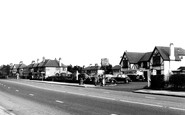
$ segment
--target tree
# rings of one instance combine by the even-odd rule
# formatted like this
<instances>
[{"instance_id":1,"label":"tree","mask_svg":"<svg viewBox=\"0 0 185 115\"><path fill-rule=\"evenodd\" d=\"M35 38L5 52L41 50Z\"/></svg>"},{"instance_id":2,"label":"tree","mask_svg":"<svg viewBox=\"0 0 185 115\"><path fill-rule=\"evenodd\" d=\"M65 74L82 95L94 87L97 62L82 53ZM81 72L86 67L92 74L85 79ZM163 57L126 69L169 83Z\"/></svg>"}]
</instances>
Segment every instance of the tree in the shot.
<instances>
[{"instance_id":1,"label":"tree","mask_svg":"<svg viewBox=\"0 0 185 115\"><path fill-rule=\"evenodd\" d=\"M105 71L105 74L112 74L113 73L112 70L112 65L110 63L109 65L103 66L101 66L101 69Z\"/></svg>"}]
</instances>

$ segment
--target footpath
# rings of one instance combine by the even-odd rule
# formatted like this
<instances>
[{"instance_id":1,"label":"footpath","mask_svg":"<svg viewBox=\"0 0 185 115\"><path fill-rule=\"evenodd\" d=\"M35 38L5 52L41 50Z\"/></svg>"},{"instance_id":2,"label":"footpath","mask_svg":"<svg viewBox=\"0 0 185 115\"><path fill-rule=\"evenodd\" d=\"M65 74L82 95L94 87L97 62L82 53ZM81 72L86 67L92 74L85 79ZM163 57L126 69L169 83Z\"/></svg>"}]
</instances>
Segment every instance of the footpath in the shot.
<instances>
[{"instance_id":1,"label":"footpath","mask_svg":"<svg viewBox=\"0 0 185 115\"><path fill-rule=\"evenodd\" d=\"M4 108L0 106L0 115L15 115L15 114L10 112Z\"/></svg>"},{"instance_id":2,"label":"footpath","mask_svg":"<svg viewBox=\"0 0 185 115\"><path fill-rule=\"evenodd\" d=\"M185 99L185 92L181 91L174 91L160 90L154 90L146 89L143 89L134 91L132 92L136 93L140 93L149 94L158 95L171 96L180 97L184 97Z\"/></svg>"},{"instance_id":3,"label":"footpath","mask_svg":"<svg viewBox=\"0 0 185 115\"><path fill-rule=\"evenodd\" d=\"M97 86L89 84L84 84L80 85L79 83L74 83L60 82L46 81L32 80L31 81L42 83L52 84L61 85L73 86L78 87L86 87L91 88L92 86L92 88Z\"/></svg>"}]
</instances>

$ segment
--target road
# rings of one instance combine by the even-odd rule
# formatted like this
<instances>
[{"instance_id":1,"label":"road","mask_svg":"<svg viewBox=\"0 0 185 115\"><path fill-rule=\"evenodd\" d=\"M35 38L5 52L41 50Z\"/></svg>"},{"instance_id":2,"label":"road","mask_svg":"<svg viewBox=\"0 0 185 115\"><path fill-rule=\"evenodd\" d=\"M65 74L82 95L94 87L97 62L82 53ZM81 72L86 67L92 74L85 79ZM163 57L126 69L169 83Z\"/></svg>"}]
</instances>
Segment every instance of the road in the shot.
<instances>
[{"instance_id":1,"label":"road","mask_svg":"<svg viewBox=\"0 0 185 115\"><path fill-rule=\"evenodd\" d=\"M156 95L138 94L130 92L124 92L101 89L91 88L73 87L69 86L49 84L41 83L37 83L33 81L19 80L0 80L0 100L1 100L0 104L8 109L18 115L144 115L142 114L151 115L185 115L185 98L175 97L160 96Z\"/></svg>"}]
</instances>

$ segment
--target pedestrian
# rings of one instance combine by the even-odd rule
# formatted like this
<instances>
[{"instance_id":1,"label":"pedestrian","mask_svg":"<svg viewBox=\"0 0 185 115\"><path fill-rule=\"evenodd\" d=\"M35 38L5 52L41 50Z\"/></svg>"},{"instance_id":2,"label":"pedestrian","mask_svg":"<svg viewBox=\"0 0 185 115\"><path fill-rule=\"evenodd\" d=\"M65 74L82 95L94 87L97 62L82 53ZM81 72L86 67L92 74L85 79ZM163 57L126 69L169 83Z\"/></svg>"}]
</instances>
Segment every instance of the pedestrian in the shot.
<instances>
[{"instance_id":1,"label":"pedestrian","mask_svg":"<svg viewBox=\"0 0 185 115\"><path fill-rule=\"evenodd\" d=\"M98 79L99 79L97 74L95 74L94 77L94 85L96 86L98 83Z\"/></svg>"},{"instance_id":2,"label":"pedestrian","mask_svg":"<svg viewBox=\"0 0 185 115\"><path fill-rule=\"evenodd\" d=\"M105 79L105 75L102 75L102 86L105 86L106 84Z\"/></svg>"}]
</instances>

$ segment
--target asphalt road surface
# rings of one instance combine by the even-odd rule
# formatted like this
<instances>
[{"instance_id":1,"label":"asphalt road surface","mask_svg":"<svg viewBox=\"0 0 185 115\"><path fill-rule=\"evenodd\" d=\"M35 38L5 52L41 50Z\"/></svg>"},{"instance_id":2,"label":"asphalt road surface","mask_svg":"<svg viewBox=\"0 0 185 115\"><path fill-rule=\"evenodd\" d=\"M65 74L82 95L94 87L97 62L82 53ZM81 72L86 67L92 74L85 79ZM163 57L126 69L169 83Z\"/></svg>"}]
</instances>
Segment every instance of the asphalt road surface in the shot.
<instances>
[{"instance_id":1,"label":"asphalt road surface","mask_svg":"<svg viewBox=\"0 0 185 115\"><path fill-rule=\"evenodd\" d=\"M32 81L16 80L0 80L0 104L9 110L18 115L185 115L185 98L175 97L160 96L154 95L140 94L136 94L131 92L127 92L113 91L103 89L89 88L75 87L59 85L48 84L42 83L37 83Z\"/></svg>"}]
</instances>

